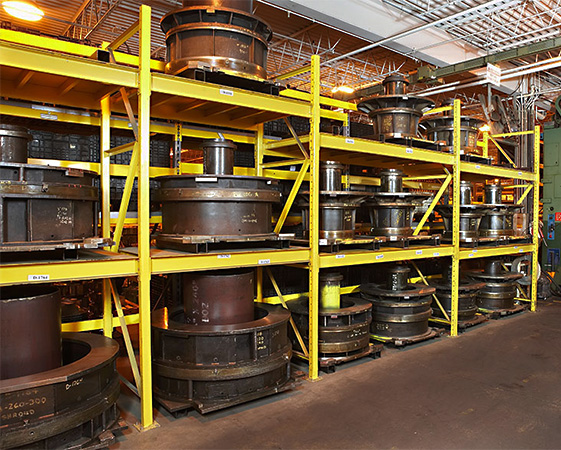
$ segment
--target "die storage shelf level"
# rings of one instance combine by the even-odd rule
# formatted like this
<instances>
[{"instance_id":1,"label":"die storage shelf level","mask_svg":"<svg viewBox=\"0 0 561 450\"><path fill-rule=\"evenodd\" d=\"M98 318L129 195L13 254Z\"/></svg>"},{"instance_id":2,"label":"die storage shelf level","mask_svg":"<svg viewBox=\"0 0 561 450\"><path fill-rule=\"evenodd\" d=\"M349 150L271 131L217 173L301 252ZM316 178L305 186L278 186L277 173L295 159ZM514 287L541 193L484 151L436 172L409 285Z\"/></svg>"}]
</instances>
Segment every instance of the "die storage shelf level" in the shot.
<instances>
[{"instance_id":1,"label":"die storage shelf level","mask_svg":"<svg viewBox=\"0 0 561 450\"><path fill-rule=\"evenodd\" d=\"M276 96L170 76L163 73L164 62L150 60L150 33L151 11L147 4L140 7L139 34L139 57L113 51L114 63L97 61L98 48L7 30L0 30L0 97L0 114L96 126L100 127L102 152L99 163L60 162L68 167L87 167L100 173L102 237L110 237L109 176L138 177L138 249L114 253L103 250L83 252L78 260L13 263L0 262L0 281L3 285L128 276L137 276L139 283L139 316L141 397L141 424L144 430L153 426L151 358L150 275L235 267L257 267L294 264L309 269L310 321L309 346L309 378L318 379L318 284L320 268L451 256L453 260L453 281L457 287L459 259L531 252L537 263L537 235L531 243L488 249L460 249L457 238L452 244L434 247L386 248L376 251L350 250L332 254L320 253L319 236L319 160L333 160L361 166L402 168L409 177L429 177L441 180L451 175L455 198L459 198L459 181L463 176L479 180L498 177L519 179L533 185L536 193L539 182L539 169L528 171L461 162L459 154L459 101L454 105L454 116L458 117L454 154L320 133L320 118L325 117L347 122L346 114L332 111L325 106L356 111L356 105L321 97L319 56L312 56L310 93L292 93L288 90ZM200 254L191 254L150 248L150 177L176 173L175 169L149 167L150 132L202 139L217 136L215 131L184 124L175 126L164 121L239 129L246 133L225 132L225 138L255 146L255 168L236 168L236 174L259 175L295 181L295 188L305 179L310 182L310 248L234 251ZM127 150L136 152L136 164L129 166L111 165L109 142L111 128L130 129L133 122L138 124L137 143ZM310 120L310 135L279 141L266 141L263 134L263 123L289 116L303 117ZM108 337L117 323L111 315L111 296L108 283L104 282L104 317L101 323L76 325L80 331L102 327ZM457 334L457 291L452 301L451 334ZM127 102L137 105L135 120L126 120ZM378 184L376 179L351 177L350 184ZM181 163L180 172L199 173L200 167ZM537 282L533 278L531 287L532 309L536 306ZM282 157L284 162L276 166L264 160L266 156ZM292 162L303 167L300 173L281 169ZM44 103L58 106L61 112L51 113L39 105ZM34 103L38 108L26 108L14 104L21 101ZM537 198L535 194L533 224L537 230ZM539 147L533 158L539 168ZM408 187L415 187L417 182L405 179ZM441 184L433 183L432 189L438 190ZM36 279L29 275L46 275Z\"/></svg>"}]
</instances>

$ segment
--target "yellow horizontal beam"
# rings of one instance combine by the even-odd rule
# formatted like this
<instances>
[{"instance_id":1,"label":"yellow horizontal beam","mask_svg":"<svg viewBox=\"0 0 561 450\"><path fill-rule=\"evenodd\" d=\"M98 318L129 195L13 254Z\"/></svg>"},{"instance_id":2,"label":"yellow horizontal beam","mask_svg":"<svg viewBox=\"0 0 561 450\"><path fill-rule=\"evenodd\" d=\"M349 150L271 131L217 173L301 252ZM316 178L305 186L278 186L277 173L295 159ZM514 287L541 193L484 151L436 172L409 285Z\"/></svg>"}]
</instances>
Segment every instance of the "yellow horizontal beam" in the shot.
<instances>
[{"instance_id":1,"label":"yellow horizontal beam","mask_svg":"<svg viewBox=\"0 0 561 450\"><path fill-rule=\"evenodd\" d=\"M193 254L187 254L179 252L167 251L152 249L152 273L158 274L215 269L223 269L241 267L259 267L273 265L281 265L303 263L309 261L309 249L304 248L298 249L275 250L261 251L249 251L225 253Z\"/></svg>"},{"instance_id":2,"label":"yellow horizontal beam","mask_svg":"<svg viewBox=\"0 0 561 450\"><path fill-rule=\"evenodd\" d=\"M311 66L310 65L306 65L306 66L299 68L293 70L285 73L278 76L274 77L274 79L279 81L297 76L310 71L311 70Z\"/></svg>"},{"instance_id":3,"label":"yellow horizontal beam","mask_svg":"<svg viewBox=\"0 0 561 450\"><path fill-rule=\"evenodd\" d=\"M363 264L369 264L407 260L424 259L429 258L451 256L453 253L453 246L439 246L435 247L419 247L406 249L390 248L384 248L378 251L350 251L342 253L330 254L320 254L320 268L328 268L339 267Z\"/></svg>"},{"instance_id":4,"label":"yellow horizontal beam","mask_svg":"<svg viewBox=\"0 0 561 450\"><path fill-rule=\"evenodd\" d=\"M523 131L506 133L490 135L489 137L494 138L498 138L515 136L522 135L527 135L534 134L534 130L529 130L531 131Z\"/></svg>"},{"instance_id":5,"label":"yellow horizontal beam","mask_svg":"<svg viewBox=\"0 0 561 450\"><path fill-rule=\"evenodd\" d=\"M534 181L535 175L531 172L517 169L486 165L462 161L460 164L460 171L480 175L501 178L516 179L520 179L528 181Z\"/></svg>"},{"instance_id":6,"label":"yellow horizontal beam","mask_svg":"<svg viewBox=\"0 0 561 450\"><path fill-rule=\"evenodd\" d=\"M97 52L98 48L81 44L69 42L57 39L34 35L22 32L4 29L0 29L0 40L21 44L31 47L58 52L68 53L77 56L89 58ZM117 64L124 64L138 67L139 60L138 56L118 52L114 52L115 59ZM156 60L150 60L151 70L162 72L165 70L165 62Z\"/></svg>"},{"instance_id":7,"label":"yellow horizontal beam","mask_svg":"<svg viewBox=\"0 0 561 450\"><path fill-rule=\"evenodd\" d=\"M480 247L475 249L461 248L459 254L460 259L471 259L498 256L511 255L521 253L530 253L534 251L534 244L520 244L518 245L514 245L494 247Z\"/></svg>"},{"instance_id":8,"label":"yellow horizontal beam","mask_svg":"<svg viewBox=\"0 0 561 450\"><path fill-rule=\"evenodd\" d=\"M20 106L0 104L0 114L17 117L21 117L44 120L95 126L100 126L101 122L99 117L88 115L77 114L57 112L51 112L39 109L34 109ZM182 131L182 136L200 139L213 139L218 136L216 130L204 130L191 128L183 124ZM152 122L150 126L150 132L154 133L170 135L175 135L176 127L172 124L165 124L156 122ZM241 135L233 133L222 133L225 139L229 139L239 143L254 144L256 138L252 135ZM110 124L111 128L132 130L127 120L117 119L113 118Z\"/></svg>"},{"instance_id":9,"label":"yellow horizontal beam","mask_svg":"<svg viewBox=\"0 0 561 450\"><path fill-rule=\"evenodd\" d=\"M151 216L150 219L150 223L151 225L158 224L162 223L162 216ZM124 225L137 225L138 223L138 218L125 218ZM110 220L110 224L112 225L116 225L118 220L118 218L111 218Z\"/></svg>"},{"instance_id":10,"label":"yellow horizontal beam","mask_svg":"<svg viewBox=\"0 0 561 450\"><path fill-rule=\"evenodd\" d=\"M349 286L341 287L340 291L342 295L348 295L348 294L360 292L359 285L355 285L353 286ZM296 300L304 296L308 296L308 292L301 293L297 293L293 294L283 295L283 299L286 301ZM281 302L278 296L273 296L269 297L266 297L261 300L264 302L270 304L280 304Z\"/></svg>"},{"instance_id":11,"label":"yellow horizontal beam","mask_svg":"<svg viewBox=\"0 0 561 450\"><path fill-rule=\"evenodd\" d=\"M424 113L423 115L429 115L436 114L444 112L453 110L453 106L444 106L442 107L434 108Z\"/></svg>"},{"instance_id":12,"label":"yellow horizontal beam","mask_svg":"<svg viewBox=\"0 0 561 450\"><path fill-rule=\"evenodd\" d=\"M388 157L395 157L417 161L429 162L443 164L453 164L453 155L437 151L406 147L401 145L385 143L371 140L330 135L325 133L321 133L321 147L367 154L378 155L382 155Z\"/></svg>"},{"instance_id":13,"label":"yellow horizontal beam","mask_svg":"<svg viewBox=\"0 0 561 450\"><path fill-rule=\"evenodd\" d=\"M65 55L36 50L32 48L0 41L0 65L49 74L119 86L137 88L137 69L81 58L71 55Z\"/></svg>"},{"instance_id":14,"label":"yellow horizontal beam","mask_svg":"<svg viewBox=\"0 0 561 450\"><path fill-rule=\"evenodd\" d=\"M310 117L310 104L290 99L233 88L225 89L221 86L188 79L159 74L152 74L152 92L221 103L254 109L267 112L273 112L285 115L291 115L303 117Z\"/></svg>"},{"instance_id":15,"label":"yellow horizontal beam","mask_svg":"<svg viewBox=\"0 0 561 450\"><path fill-rule=\"evenodd\" d=\"M54 282L73 280L94 279L128 276L134 276L137 272L137 261L134 257L112 254L100 250L92 251L99 259L82 259L74 260L11 264L0 265L0 287L14 284L22 284Z\"/></svg>"},{"instance_id":16,"label":"yellow horizontal beam","mask_svg":"<svg viewBox=\"0 0 561 450\"><path fill-rule=\"evenodd\" d=\"M66 323L62 324L62 332L82 332L100 330L104 327L103 323L103 319L95 319L91 320L87 320L78 322ZM127 325L135 324L139 324L139 313L135 314L125 315L125 321ZM120 327L120 322L118 317L112 317L112 326L115 328Z\"/></svg>"},{"instance_id":17,"label":"yellow horizontal beam","mask_svg":"<svg viewBox=\"0 0 561 450\"><path fill-rule=\"evenodd\" d=\"M320 112L320 116L324 118L345 122L347 122L348 118L347 114L346 114L342 112L326 110L327 109L322 109Z\"/></svg>"},{"instance_id":18,"label":"yellow horizontal beam","mask_svg":"<svg viewBox=\"0 0 561 450\"><path fill-rule=\"evenodd\" d=\"M29 158L27 163L31 164L60 167L71 168L85 170L94 172L98 174L100 173L100 164L98 163L75 161L69 161L57 160L43 159ZM111 164L110 171L111 176L127 177L128 165ZM175 174L174 168L150 167L150 177L162 176Z\"/></svg>"},{"instance_id":19,"label":"yellow horizontal beam","mask_svg":"<svg viewBox=\"0 0 561 450\"><path fill-rule=\"evenodd\" d=\"M298 144L295 138L287 138L282 140L272 141L265 143L265 150L271 150L295 146ZM309 143L309 134L305 134L307 135L299 136L300 141L302 144Z\"/></svg>"},{"instance_id":20,"label":"yellow horizontal beam","mask_svg":"<svg viewBox=\"0 0 561 450\"><path fill-rule=\"evenodd\" d=\"M333 107L351 111L357 111L357 105L354 103L347 102L340 100L322 96L320 98L320 103L321 105ZM290 89L285 90L281 91L281 96L302 100L307 102L311 102L311 97L309 93ZM321 114L325 111L321 110Z\"/></svg>"}]
</instances>

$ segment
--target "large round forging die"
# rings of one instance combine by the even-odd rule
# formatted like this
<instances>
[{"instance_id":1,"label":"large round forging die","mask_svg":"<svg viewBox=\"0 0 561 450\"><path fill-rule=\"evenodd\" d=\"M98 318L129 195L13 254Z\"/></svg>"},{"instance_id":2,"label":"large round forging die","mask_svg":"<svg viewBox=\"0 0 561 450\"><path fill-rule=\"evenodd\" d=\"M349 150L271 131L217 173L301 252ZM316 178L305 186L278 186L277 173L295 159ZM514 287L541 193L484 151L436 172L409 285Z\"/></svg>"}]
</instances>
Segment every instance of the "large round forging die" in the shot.
<instances>
[{"instance_id":1,"label":"large round forging die","mask_svg":"<svg viewBox=\"0 0 561 450\"><path fill-rule=\"evenodd\" d=\"M442 116L431 117L430 116L420 122L419 127L424 133L427 140L439 143L444 143L444 150L452 153L454 145L454 123L453 110L444 112ZM486 122L475 117L465 116L460 116L460 151L466 154L477 154L477 137L480 129ZM442 103L441 106L453 106L455 100L451 99Z\"/></svg>"},{"instance_id":2,"label":"large round forging die","mask_svg":"<svg viewBox=\"0 0 561 450\"><path fill-rule=\"evenodd\" d=\"M320 196L319 213L319 237L323 239L336 240L353 239L355 235L356 210L367 198L371 197L372 193L359 191L343 190L342 177L345 166L335 161L323 161L320 166ZM309 210L309 192L303 192L299 197L298 204L302 209L303 237L309 238L310 217Z\"/></svg>"},{"instance_id":3,"label":"large round forging die","mask_svg":"<svg viewBox=\"0 0 561 450\"><path fill-rule=\"evenodd\" d=\"M252 13L252 0L239 1L217 0L188 0L183 2L183 8L173 10L162 18L160 24L166 38L167 56L166 73L174 75L192 77L195 70L200 69L224 72L263 80L267 79L267 62L268 46L273 34L270 26Z\"/></svg>"},{"instance_id":4,"label":"large round forging die","mask_svg":"<svg viewBox=\"0 0 561 450\"><path fill-rule=\"evenodd\" d=\"M487 264L484 271L468 271L465 275L474 280L486 284L479 292L477 298L477 304L479 308L491 310L513 309L517 290L516 281L524 277L523 273L510 272L503 270L501 260L493 260Z\"/></svg>"},{"instance_id":5,"label":"large round forging die","mask_svg":"<svg viewBox=\"0 0 561 450\"><path fill-rule=\"evenodd\" d=\"M55 287L44 285L3 286L0 292L0 380L22 377L36 373L44 372L61 366L61 296L59 290Z\"/></svg>"},{"instance_id":6,"label":"large round forging die","mask_svg":"<svg viewBox=\"0 0 561 450\"><path fill-rule=\"evenodd\" d=\"M369 328L372 320L371 313L371 303L362 299L346 296L340 296L340 308L319 308L319 342L318 346L319 362L327 364L339 363L353 360L369 354ZM307 296L297 300L289 301L287 305L291 312L294 321L306 346L309 342L309 300ZM294 349L299 349L300 345L293 331L289 330Z\"/></svg>"},{"instance_id":7,"label":"large round forging die","mask_svg":"<svg viewBox=\"0 0 561 450\"><path fill-rule=\"evenodd\" d=\"M502 238L514 235L514 214L522 208L522 205L510 204L503 204L502 197L503 186L499 184L493 183L485 185L484 190L484 200L485 206L489 208L482 220L480 226L480 236L487 237Z\"/></svg>"},{"instance_id":8,"label":"large round forging die","mask_svg":"<svg viewBox=\"0 0 561 450\"><path fill-rule=\"evenodd\" d=\"M410 236L413 232L412 225L415 206L428 197L428 195L412 193L403 191L403 171L396 169L386 169L380 173L381 185L381 191L373 194L373 197L366 202L366 206L369 210L372 227L371 234L375 236Z\"/></svg>"},{"instance_id":9,"label":"large round forging die","mask_svg":"<svg viewBox=\"0 0 561 450\"><path fill-rule=\"evenodd\" d=\"M480 235L479 231L482 219L490 209L488 205L472 204L473 184L468 181L460 181L460 214L459 235L460 241L467 242L478 239ZM443 220L445 229L444 238L448 240L453 240L453 204L438 205L434 208L441 216Z\"/></svg>"},{"instance_id":10,"label":"large round forging die","mask_svg":"<svg viewBox=\"0 0 561 450\"><path fill-rule=\"evenodd\" d=\"M278 182L265 178L228 175L179 175L159 177L161 187L156 196L157 201L162 202L162 233L156 238L157 245L163 248L170 247L179 238L203 239L208 238L224 239L244 237L249 240L276 236L271 230L272 204L280 202L280 193L273 188Z\"/></svg>"},{"instance_id":11,"label":"large round forging die","mask_svg":"<svg viewBox=\"0 0 561 450\"><path fill-rule=\"evenodd\" d=\"M118 354L119 346L115 341L100 335L81 333L62 333L62 366L57 368L21 377L0 380L0 403L2 407L0 414L0 448L4 449L21 447L44 448L82 448L113 426L119 416L116 404L121 389L115 362Z\"/></svg>"},{"instance_id":12,"label":"large round forging die","mask_svg":"<svg viewBox=\"0 0 561 450\"><path fill-rule=\"evenodd\" d=\"M380 140L398 138L417 138L419 121L423 113L423 110L434 107L434 102L427 98L408 95L406 87L410 83L403 75L390 75L383 81L384 89L384 95L374 96L356 105L360 111L367 113L373 122L374 132L374 137Z\"/></svg>"},{"instance_id":13,"label":"large round forging die","mask_svg":"<svg viewBox=\"0 0 561 450\"><path fill-rule=\"evenodd\" d=\"M0 251L10 252L21 251L51 250L57 248L68 249L83 245L87 247L89 241L97 248L98 198L98 190L94 185L95 173L81 170L13 163L0 163L0 221L1 225L0 240Z\"/></svg>"},{"instance_id":14,"label":"large round forging die","mask_svg":"<svg viewBox=\"0 0 561 450\"><path fill-rule=\"evenodd\" d=\"M360 286L361 296L372 303L372 318L371 331L374 335L386 338L421 338L429 333L428 320L431 315L432 294L435 292L435 288L420 284L407 283L407 279L410 269L404 266L397 266L388 270L388 277L385 284L368 283Z\"/></svg>"},{"instance_id":15,"label":"large round forging die","mask_svg":"<svg viewBox=\"0 0 561 450\"><path fill-rule=\"evenodd\" d=\"M192 407L203 414L283 391L291 386L290 361L292 353L286 327L291 313L279 306L255 303L254 320L243 323L224 325L193 325L186 323L185 313L181 307L170 312L166 309L157 310L152 314L154 391L156 398L170 410Z\"/></svg>"},{"instance_id":16,"label":"large round forging die","mask_svg":"<svg viewBox=\"0 0 561 450\"><path fill-rule=\"evenodd\" d=\"M0 162L27 163L28 153L28 143L32 140L32 136L28 132L27 128L15 125L7 124L0 124Z\"/></svg>"},{"instance_id":17,"label":"large round forging die","mask_svg":"<svg viewBox=\"0 0 561 450\"><path fill-rule=\"evenodd\" d=\"M460 279L458 290L458 319L462 321L468 321L474 318L478 309L476 302L479 292L485 285L485 283L477 282L472 280ZM450 318L452 306L452 281L451 266L449 266L443 275L442 281L431 285L436 288L436 295L441 305ZM438 305L433 303L432 307L433 315L437 317L445 317Z\"/></svg>"}]
</instances>

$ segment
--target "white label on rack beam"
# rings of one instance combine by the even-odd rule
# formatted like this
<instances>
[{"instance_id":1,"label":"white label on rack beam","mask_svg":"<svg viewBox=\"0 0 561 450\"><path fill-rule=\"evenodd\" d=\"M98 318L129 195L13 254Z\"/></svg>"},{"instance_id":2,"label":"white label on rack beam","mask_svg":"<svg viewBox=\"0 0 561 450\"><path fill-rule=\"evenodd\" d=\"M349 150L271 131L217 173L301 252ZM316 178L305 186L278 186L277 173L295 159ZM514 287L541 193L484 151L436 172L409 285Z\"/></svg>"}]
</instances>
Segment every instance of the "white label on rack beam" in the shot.
<instances>
[{"instance_id":1,"label":"white label on rack beam","mask_svg":"<svg viewBox=\"0 0 561 450\"><path fill-rule=\"evenodd\" d=\"M219 91L221 95L224 95L233 97L234 93L233 91L224 89L220 89L220 91Z\"/></svg>"},{"instance_id":2,"label":"white label on rack beam","mask_svg":"<svg viewBox=\"0 0 561 450\"><path fill-rule=\"evenodd\" d=\"M258 260L258 264L261 265L267 265L271 263L271 260L269 259L260 259L262 260Z\"/></svg>"},{"instance_id":3,"label":"white label on rack beam","mask_svg":"<svg viewBox=\"0 0 561 450\"><path fill-rule=\"evenodd\" d=\"M467 256L469 257L473 257L474 255L475 254L471 253Z\"/></svg>"},{"instance_id":4,"label":"white label on rack beam","mask_svg":"<svg viewBox=\"0 0 561 450\"><path fill-rule=\"evenodd\" d=\"M347 144L354 144L355 142L355 140L351 138L346 138L345 141Z\"/></svg>"},{"instance_id":5,"label":"white label on rack beam","mask_svg":"<svg viewBox=\"0 0 561 450\"><path fill-rule=\"evenodd\" d=\"M220 259L227 259L231 258L231 255L229 254L220 254L222 255L217 255L217 258Z\"/></svg>"},{"instance_id":6,"label":"white label on rack beam","mask_svg":"<svg viewBox=\"0 0 561 450\"><path fill-rule=\"evenodd\" d=\"M436 257L440 256L440 253L439 252L435 252L434 251L433 256Z\"/></svg>"},{"instance_id":7,"label":"white label on rack beam","mask_svg":"<svg viewBox=\"0 0 561 450\"><path fill-rule=\"evenodd\" d=\"M411 148L406 148L406 153L409 154L413 154L413 149Z\"/></svg>"},{"instance_id":8,"label":"white label on rack beam","mask_svg":"<svg viewBox=\"0 0 561 450\"><path fill-rule=\"evenodd\" d=\"M378 256L377 254L375 259L378 260L383 258L384 256L383 254L379 254Z\"/></svg>"},{"instance_id":9,"label":"white label on rack beam","mask_svg":"<svg viewBox=\"0 0 561 450\"><path fill-rule=\"evenodd\" d=\"M50 280L50 275L28 275L28 281L46 281Z\"/></svg>"},{"instance_id":10,"label":"white label on rack beam","mask_svg":"<svg viewBox=\"0 0 561 450\"><path fill-rule=\"evenodd\" d=\"M397 241L397 237L395 236L390 236L390 241Z\"/></svg>"},{"instance_id":11,"label":"white label on rack beam","mask_svg":"<svg viewBox=\"0 0 561 450\"><path fill-rule=\"evenodd\" d=\"M54 114L50 114L42 113L40 115L41 119L47 120L51 120L55 121L58 120L58 116Z\"/></svg>"},{"instance_id":12,"label":"white label on rack beam","mask_svg":"<svg viewBox=\"0 0 561 450\"><path fill-rule=\"evenodd\" d=\"M520 253L523 253L524 250L521 248L517 251Z\"/></svg>"},{"instance_id":13,"label":"white label on rack beam","mask_svg":"<svg viewBox=\"0 0 561 450\"><path fill-rule=\"evenodd\" d=\"M338 254L334 257L336 257L336 259L341 259L345 258L345 254Z\"/></svg>"},{"instance_id":14,"label":"white label on rack beam","mask_svg":"<svg viewBox=\"0 0 561 450\"><path fill-rule=\"evenodd\" d=\"M520 176L522 176L522 171L519 171L518 174Z\"/></svg>"},{"instance_id":15,"label":"white label on rack beam","mask_svg":"<svg viewBox=\"0 0 561 450\"><path fill-rule=\"evenodd\" d=\"M517 249L518 247L519 246L514 246L513 249Z\"/></svg>"},{"instance_id":16,"label":"white label on rack beam","mask_svg":"<svg viewBox=\"0 0 561 450\"><path fill-rule=\"evenodd\" d=\"M421 250L416 250L415 254L418 255L422 255L423 253L423 251Z\"/></svg>"},{"instance_id":17,"label":"white label on rack beam","mask_svg":"<svg viewBox=\"0 0 561 450\"><path fill-rule=\"evenodd\" d=\"M319 245L328 245L327 239L319 239Z\"/></svg>"},{"instance_id":18,"label":"white label on rack beam","mask_svg":"<svg viewBox=\"0 0 561 450\"><path fill-rule=\"evenodd\" d=\"M216 182L218 181L217 177L196 177L195 180L195 182Z\"/></svg>"},{"instance_id":19,"label":"white label on rack beam","mask_svg":"<svg viewBox=\"0 0 561 450\"><path fill-rule=\"evenodd\" d=\"M481 166L477 164L476 166L475 164L475 169L481 169Z\"/></svg>"}]
</instances>

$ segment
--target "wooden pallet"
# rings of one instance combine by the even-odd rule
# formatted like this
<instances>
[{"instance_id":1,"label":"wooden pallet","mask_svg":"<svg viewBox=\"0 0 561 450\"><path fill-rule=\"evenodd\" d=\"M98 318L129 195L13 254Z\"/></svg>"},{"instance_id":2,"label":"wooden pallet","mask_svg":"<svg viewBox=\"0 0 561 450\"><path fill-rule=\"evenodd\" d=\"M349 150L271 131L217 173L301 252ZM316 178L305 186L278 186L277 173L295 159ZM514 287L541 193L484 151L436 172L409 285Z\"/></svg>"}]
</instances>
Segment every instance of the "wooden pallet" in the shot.
<instances>
[{"instance_id":1,"label":"wooden pallet","mask_svg":"<svg viewBox=\"0 0 561 450\"><path fill-rule=\"evenodd\" d=\"M382 246L387 247L397 247L406 249L412 246L439 246L441 242L441 234L435 234L433 235L402 236L393 236L387 237L385 242L382 243Z\"/></svg>"},{"instance_id":2,"label":"wooden pallet","mask_svg":"<svg viewBox=\"0 0 561 450\"><path fill-rule=\"evenodd\" d=\"M479 311L484 314L490 319L496 320L503 317L519 313L525 311L529 308L529 304L520 304L513 307L514 308L507 309L503 309L491 310L480 308Z\"/></svg>"},{"instance_id":3,"label":"wooden pallet","mask_svg":"<svg viewBox=\"0 0 561 450\"><path fill-rule=\"evenodd\" d=\"M444 328L437 328L429 327L428 332L422 335L410 337L398 338L392 338L370 334L370 338L373 340L397 347L404 347L408 345L414 344L439 337L446 332Z\"/></svg>"},{"instance_id":4,"label":"wooden pallet","mask_svg":"<svg viewBox=\"0 0 561 450\"><path fill-rule=\"evenodd\" d=\"M458 330L465 331L466 329L485 322L488 320L487 316L484 314L478 314L472 319L463 321L459 320L458 323ZM450 327L450 322L443 318L437 317L431 317L428 321L437 324L442 325L448 328Z\"/></svg>"}]
</instances>

